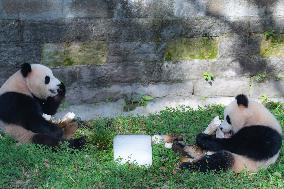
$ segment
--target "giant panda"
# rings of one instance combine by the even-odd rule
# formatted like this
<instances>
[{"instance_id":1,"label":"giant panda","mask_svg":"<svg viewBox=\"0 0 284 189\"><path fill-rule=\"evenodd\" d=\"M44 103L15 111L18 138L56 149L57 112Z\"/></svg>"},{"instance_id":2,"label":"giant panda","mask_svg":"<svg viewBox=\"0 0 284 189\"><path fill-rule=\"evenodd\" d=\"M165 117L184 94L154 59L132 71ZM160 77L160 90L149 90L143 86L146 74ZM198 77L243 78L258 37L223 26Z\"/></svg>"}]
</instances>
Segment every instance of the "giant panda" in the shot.
<instances>
[{"instance_id":1,"label":"giant panda","mask_svg":"<svg viewBox=\"0 0 284 189\"><path fill-rule=\"evenodd\" d=\"M203 172L210 171L231 170L238 173L244 170L251 172L256 172L261 169L266 168L277 160L279 155L282 143L282 131L281 126L279 123L269 110L259 103L254 101L248 100L247 96L243 94L236 96L235 100L226 107L224 111L224 120L220 126L221 130L225 133L232 133L231 138L216 138L212 136L201 133L196 136L196 144L203 149L209 151L213 151L213 155L206 155L197 161L193 162L186 162L181 164L181 168L186 168Z\"/></svg>"},{"instance_id":2,"label":"giant panda","mask_svg":"<svg viewBox=\"0 0 284 189\"><path fill-rule=\"evenodd\" d=\"M63 129L53 123L48 121L42 116L43 114L54 115L63 99L64 99L66 90L64 84L57 79L49 68L40 64L34 64L24 63L19 70L15 73L4 83L0 89L0 129L12 137L20 143L32 143L55 147L59 145L63 141L67 141L70 147L75 148L82 148L85 143L85 138L65 140Z\"/></svg>"}]
</instances>

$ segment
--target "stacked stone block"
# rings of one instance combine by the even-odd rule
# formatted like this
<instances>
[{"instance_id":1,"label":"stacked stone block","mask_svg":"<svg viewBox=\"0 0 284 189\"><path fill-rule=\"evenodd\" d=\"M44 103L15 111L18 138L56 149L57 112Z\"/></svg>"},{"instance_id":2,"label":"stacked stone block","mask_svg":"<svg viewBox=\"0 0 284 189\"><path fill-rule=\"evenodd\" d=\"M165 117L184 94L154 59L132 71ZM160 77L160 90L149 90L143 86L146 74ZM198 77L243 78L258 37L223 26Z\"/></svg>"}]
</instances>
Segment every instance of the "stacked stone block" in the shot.
<instances>
[{"instance_id":1,"label":"stacked stone block","mask_svg":"<svg viewBox=\"0 0 284 189\"><path fill-rule=\"evenodd\" d=\"M284 80L284 42L282 33L284 33L284 5L282 1L212 0L75 0L0 0L0 85L24 62L45 64L53 68L57 75L66 83L68 90L67 100L70 104L93 103L115 101L131 96L148 95L158 99L172 97L197 98L208 98L231 97L239 93L245 93L256 99L265 94L271 98L284 98ZM207 82L203 76L204 72L209 72L214 76L214 80Z\"/></svg>"}]
</instances>

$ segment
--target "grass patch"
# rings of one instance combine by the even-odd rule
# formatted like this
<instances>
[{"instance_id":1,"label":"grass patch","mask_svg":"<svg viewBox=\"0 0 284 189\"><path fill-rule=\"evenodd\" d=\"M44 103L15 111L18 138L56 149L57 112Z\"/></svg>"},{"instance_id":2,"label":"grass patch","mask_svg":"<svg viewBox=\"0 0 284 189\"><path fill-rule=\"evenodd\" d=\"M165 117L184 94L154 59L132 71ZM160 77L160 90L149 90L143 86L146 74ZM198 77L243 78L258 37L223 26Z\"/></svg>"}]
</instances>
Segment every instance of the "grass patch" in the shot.
<instances>
[{"instance_id":1,"label":"grass patch","mask_svg":"<svg viewBox=\"0 0 284 189\"><path fill-rule=\"evenodd\" d=\"M113 162L112 145L112 139L117 134L128 134L132 133L147 134L169 133L182 135L186 139L188 143L192 143L197 133L201 132L216 115L222 116L223 112L223 107L219 106L213 106L205 109L191 110L185 110L168 109L162 112L158 115L151 115L147 117L120 117L113 119L98 119L91 122L77 133L79 135L83 134L87 135L90 143L83 151L75 151L70 149L63 145L61 150L53 153L50 149L34 145L26 145L16 146L14 141L2 134L0 138L0 188L223 188L284 188L284 158L281 156L277 163L268 169L255 174L242 173L237 175L231 172L225 172L218 174L212 172L204 174L196 172L184 171L177 171L176 168L179 157L170 150L158 145L153 145L153 166L148 169L144 168L140 168L132 165L118 165ZM273 104L268 105L284 127L284 104Z\"/></svg>"}]
</instances>

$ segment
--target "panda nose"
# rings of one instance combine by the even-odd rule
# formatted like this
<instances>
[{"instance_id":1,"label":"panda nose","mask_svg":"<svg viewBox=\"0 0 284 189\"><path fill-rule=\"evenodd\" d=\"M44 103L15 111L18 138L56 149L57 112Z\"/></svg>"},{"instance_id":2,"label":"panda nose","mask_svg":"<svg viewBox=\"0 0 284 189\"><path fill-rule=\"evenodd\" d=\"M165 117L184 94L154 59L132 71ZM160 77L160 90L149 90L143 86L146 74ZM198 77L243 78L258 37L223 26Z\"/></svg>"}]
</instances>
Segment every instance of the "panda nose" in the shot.
<instances>
[{"instance_id":1,"label":"panda nose","mask_svg":"<svg viewBox=\"0 0 284 189\"><path fill-rule=\"evenodd\" d=\"M220 127L220 130L223 131L223 127Z\"/></svg>"},{"instance_id":2,"label":"panda nose","mask_svg":"<svg viewBox=\"0 0 284 189\"><path fill-rule=\"evenodd\" d=\"M66 91L65 86L62 82L61 83L57 85L59 87L57 91L59 95L64 96Z\"/></svg>"}]
</instances>

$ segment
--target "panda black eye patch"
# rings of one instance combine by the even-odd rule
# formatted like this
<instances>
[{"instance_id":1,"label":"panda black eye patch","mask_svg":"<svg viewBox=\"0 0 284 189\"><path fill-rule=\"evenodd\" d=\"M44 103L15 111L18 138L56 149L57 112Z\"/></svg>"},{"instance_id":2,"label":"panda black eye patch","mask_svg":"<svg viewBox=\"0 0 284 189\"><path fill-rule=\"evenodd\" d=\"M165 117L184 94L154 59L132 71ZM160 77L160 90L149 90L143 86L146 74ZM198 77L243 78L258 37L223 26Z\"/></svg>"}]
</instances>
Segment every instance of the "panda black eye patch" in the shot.
<instances>
[{"instance_id":1,"label":"panda black eye patch","mask_svg":"<svg viewBox=\"0 0 284 189\"><path fill-rule=\"evenodd\" d=\"M45 84L49 84L50 80L50 78L51 77L47 76L45 78Z\"/></svg>"},{"instance_id":2,"label":"panda black eye patch","mask_svg":"<svg viewBox=\"0 0 284 189\"><path fill-rule=\"evenodd\" d=\"M226 119L226 120L230 125L231 123L231 121L229 116L227 114Z\"/></svg>"}]
</instances>

